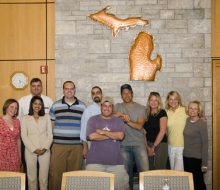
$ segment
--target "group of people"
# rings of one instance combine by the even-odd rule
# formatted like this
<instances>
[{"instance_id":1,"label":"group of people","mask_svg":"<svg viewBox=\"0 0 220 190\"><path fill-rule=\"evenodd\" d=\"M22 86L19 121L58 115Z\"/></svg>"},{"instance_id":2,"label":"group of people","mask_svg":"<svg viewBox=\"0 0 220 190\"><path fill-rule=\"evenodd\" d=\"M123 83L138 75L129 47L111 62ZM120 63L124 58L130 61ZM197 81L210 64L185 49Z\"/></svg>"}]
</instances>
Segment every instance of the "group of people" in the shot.
<instances>
[{"instance_id":1,"label":"group of people","mask_svg":"<svg viewBox=\"0 0 220 190\"><path fill-rule=\"evenodd\" d=\"M63 85L63 98L54 103L49 97L42 95L42 84L41 80L37 78L33 78L30 83L30 88L31 94L21 98L18 102L13 99L8 99L3 106L3 115L0 119L0 171L20 171L21 162L27 175L29 190L36 190L38 186L43 190L48 190L48 177L49 179L49 190L61 190L62 173L70 171L81 170L84 158L86 162L85 170L96 170L110 172L115 174L115 190L126 190L133 189L133 163L136 163L138 173L144 171L156 169L167 169L167 159L169 159L171 169L188 171L193 173L195 190L205 190L206 188L203 178L203 173L207 171L208 139L206 121L203 115L203 109L201 103L197 101L190 102L185 108L182 104L180 96L176 91L169 92L166 99L166 105L164 110L159 92L151 92L148 98L146 107L133 101L133 92L132 87L128 84L122 85L120 89L122 101L124 102L115 104L113 98L108 96L103 96L101 87L95 86L91 89L91 96L94 104L87 106L75 96L76 92L76 85L71 81L66 81ZM37 178L39 171L39 183Z\"/></svg>"},{"instance_id":2,"label":"group of people","mask_svg":"<svg viewBox=\"0 0 220 190\"><path fill-rule=\"evenodd\" d=\"M14 99L9 99L4 103L3 108L3 115L0 119L0 171L10 171L19 172L22 164L23 172L27 173L28 180L26 180L26 185L27 189L37 189L38 185L37 173L39 172L39 189L46 190L48 186L48 173L50 165L50 148L53 140L52 125L51 120L49 115L49 111L53 103L52 99L48 97L41 94L43 90L41 80L38 78L33 78L30 83L30 88L31 94L28 95L21 98L17 101ZM36 167L38 163L39 167Z\"/></svg>"},{"instance_id":3,"label":"group of people","mask_svg":"<svg viewBox=\"0 0 220 190\"><path fill-rule=\"evenodd\" d=\"M206 190L206 186L204 182L203 175L207 170L208 148L208 135L206 123L206 119L204 116L204 111L202 105L199 101L192 101L188 103L186 107L183 106L181 98L177 91L170 91L167 95L165 103L165 108L164 110L160 94L157 92L151 92L149 95L146 108L148 118L144 125L145 142L148 153L149 165L150 170L155 169L167 169L167 155L169 159L170 168L173 170L184 170L193 174L194 184L195 190Z\"/></svg>"}]
</instances>

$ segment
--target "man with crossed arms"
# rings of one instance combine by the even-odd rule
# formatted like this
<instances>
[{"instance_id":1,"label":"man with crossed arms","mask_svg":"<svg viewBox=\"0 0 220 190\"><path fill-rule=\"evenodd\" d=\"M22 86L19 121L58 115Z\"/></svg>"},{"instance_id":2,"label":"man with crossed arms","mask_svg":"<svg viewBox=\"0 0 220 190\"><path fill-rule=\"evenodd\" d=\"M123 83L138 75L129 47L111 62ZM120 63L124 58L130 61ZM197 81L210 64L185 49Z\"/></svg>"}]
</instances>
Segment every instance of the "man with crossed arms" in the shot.
<instances>
[{"instance_id":1,"label":"man with crossed arms","mask_svg":"<svg viewBox=\"0 0 220 190\"><path fill-rule=\"evenodd\" d=\"M120 152L120 142L124 137L124 125L122 120L114 116L113 113L114 103L111 97L106 96L102 98L101 105L101 114L92 117L88 120L87 129L87 137L91 142L91 146L88 155L86 165L86 170L95 170L109 172L115 174L115 190L129 190L129 179L127 174L124 168L124 162Z\"/></svg>"}]
</instances>

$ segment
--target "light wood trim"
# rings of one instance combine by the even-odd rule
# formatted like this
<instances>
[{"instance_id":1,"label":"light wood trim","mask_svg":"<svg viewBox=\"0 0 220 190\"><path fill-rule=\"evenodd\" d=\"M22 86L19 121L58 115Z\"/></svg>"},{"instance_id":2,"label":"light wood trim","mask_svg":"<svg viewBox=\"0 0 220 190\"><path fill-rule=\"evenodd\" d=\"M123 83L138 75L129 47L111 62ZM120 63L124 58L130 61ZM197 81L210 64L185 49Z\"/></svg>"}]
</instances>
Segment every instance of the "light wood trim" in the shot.
<instances>
[{"instance_id":1,"label":"light wood trim","mask_svg":"<svg viewBox=\"0 0 220 190\"><path fill-rule=\"evenodd\" d=\"M219 164L220 156L220 141L219 137L220 131L219 125L220 127L220 117L219 119L220 111L220 107L219 103L220 97L219 98L220 90L220 74L219 76L220 68L220 59L218 60L213 60L212 63L212 72L213 76L212 80L213 88L213 123L213 128L212 132L213 138L212 142L213 160L212 164L213 180L212 184L214 190L216 189L220 189L220 182L219 178L220 174L220 162Z\"/></svg>"},{"instance_id":2,"label":"light wood trim","mask_svg":"<svg viewBox=\"0 0 220 190\"><path fill-rule=\"evenodd\" d=\"M47 59L55 59L55 7L53 3L47 5Z\"/></svg>"},{"instance_id":3,"label":"light wood trim","mask_svg":"<svg viewBox=\"0 0 220 190\"><path fill-rule=\"evenodd\" d=\"M62 183L61 190L65 190L66 188L65 189L66 183L66 177L69 176L85 176L102 177L109 177L110 179L110 190L114 190L114 181L115 175L112 173L98 171L94 171L85 170L81 171L77 171L67 172L63 173L62 179Z\"/></svg>"},{"instance_id":4,"label":"light wood trim","mask_svg":"<svg viewBox=\"0 0 220 190\"><path fill-rule=\"evenodd\" d=\"M51 2L55 2L55 0L0 0L0 3L16 3L14 2L19 3L44 3L49 2L47 3Z\"/></svg>"},{"instance_id":5,"label":"light wood trim","mask_svg":"<svg viewBox=\"0 0 220 190\"><path fill-rule=\"evenodd\" d=\"M149 170L151 171L140 172L139 177L139 188L140 190L144 190L144 176L188 176L189 178L189 180L190 190L194 190L193 180L192 173L188 172L181 171L175 170Z\"/></svg>"},{"instance_id":6,"label":"light wood trim","mask_svg":"<svg viewBox=\"0 0 220 190\"><path fill-rule=\"evenodd\" d=\"M220 57L220 25L220 1L218 0L212 0L212 3L211 8L212 6L211 13L211 45L211 57Z\"/></svg>"},{"instance_id":7,"label":"light wood trim","mask_svg":"<svg viewBox=\"0 0 220 190\"><path fill-rule=\"evenodd\" d=\"M1 41L0 46L0 60L9 60L32 59L46 59L46 4L0 4L1 19L0 20L0 34L1 32L0 41Z\"/></svg>"},{"instance_id":8,"label":"light wood trim","mask_svg":"<svg viewBox=\"0 0 220 190\"><path fill-rule=\"evenodd\" d=\"M48 88L45 90L47 90L46 94L54 101L56 100L55 93L55 60L48 60L47 63L48 69L48 73L46 77L47 77L46 85L44 85Z\"/></svg>"},{"instance_id":9,"label":"light wood trim","mask_svg":"<svg viewBox=\"0 0 220 190\"><path fill-rule=\"evenodd\" d=\"M17 177L21 177L21 190L25 190L25 173L13 172L0 171L0 178L4 178Z\"/></svg>"}]
</instances>

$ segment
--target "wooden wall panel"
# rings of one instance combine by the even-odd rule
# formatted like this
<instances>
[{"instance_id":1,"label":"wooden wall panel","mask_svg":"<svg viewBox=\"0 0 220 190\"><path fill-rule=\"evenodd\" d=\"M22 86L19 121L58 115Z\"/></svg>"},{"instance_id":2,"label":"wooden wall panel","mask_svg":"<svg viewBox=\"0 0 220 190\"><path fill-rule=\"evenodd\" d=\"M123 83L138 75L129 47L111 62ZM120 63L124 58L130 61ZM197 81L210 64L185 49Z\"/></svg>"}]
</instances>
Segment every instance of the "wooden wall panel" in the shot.
<instances>
[{"instance_id":1,"label":"wooden wall panel","mask_svg":"<svg viewBox=\"0 0 220 190\"><path fill-rule=\"evenodd\" d=\"M55 59L55 9L54 4L48 4L47 9L47 59Z\"/></svg>"},{"instance_id":2,"label":"wooden wall panel","mask_svg":"<svg viewBox=\"0 0 220 190\"><path fill-rule=\"evenodd\" d=\"M48 70L49 68L49 73L48 75L40 73L40 66L46 65L46 60L42 60L44 61L1 61L0 64L0 68L1 88L0 86L1 93L0 104L0 108L2 108L4 101L9 98L14 98L17 100L21 97L25 95L30 94L30 86L28 83L28 86L23 90L16 90L10 86L10 76L16 71L23 71L28 75L29 79L28 78L29 83L31 79L36 77L41 79L42 80L43 88L43 93L41 94L48 94L54 101L55 99L55 95L54 91L55 91L54 70L54 62L56 61L49 61ZM0 109L0 115L2 115L2 109Z\"/></svg>"},{"instance_id":3,"label":"wooden wall panel","mask_svg":"<svg viewBox=\"0 0 220 190\"><path fill-rule=\"evenodd\" d=\"M46 4L1 4L0 9L1 14L0 21L0 28L2 39L1 37L0 50L1 48L0 59L3 60L7 60L30 59L46 59Z\"/></svg>"},{"instance_id":4,"label":"wooden wall panel","mask_svg":"<svg viewBox=\"0 0 220 190\"><path fill-rule=\"evenodd\" d=\"M48 60L47 62L48 68L48 72L46 80L48 81L46 81L47 85L47 95L53 99L54 101L56 100L55 97L55 76L54 78L55 72L55 60Z\"/></svg>"},{"instance_id":5,"label":"wooden wall panel","mask_svg":"<svg viewBox=\"0 0 220 190\"><path fill-rule=\"evenodd\" d=\"M218 0L212 0L212 5L211 22L212 27L211 38L211 57L220 57L220 10L220 1Z\"/></svg>"},{"instance_id":6,"label":"wooden wall panel","mask_svg":"<svg viewBox=\"0 0 220 190\"><path fill-rule=\"evenodd\" d=\"M219 178L220 174L220 161L219 163L220 157L220 140L219 136L220 132L220 102L220 74L219 76L220 70L220 59L218 60L213 60L213 84L213 132L212 130L213 137L213 141L212 145L213 149L213 164L212 162L213 170L213 189L215 190L220 189L220 182Z\"/></svg>"},{"instance_id":7,"label":"wooden wall panel","mask_svg":"<svg viewBox=\"0 0 220 190\"><path fill-rule=\"evenodd\" d=\"M48 2L46 3L51 2L55 2L55 0L0 0L0 3L43 3L41 2L45 3Z\"/></svg>"},{"instance_id":8,"label":"wooden wall panel","mask_svg":"<svg viewBox=\"0 0 220 190\"><path fill-rule=\"evenodd\" d=\"M212 73L213 99L212 98L213 114L213 132L212 130L213 137L213 141L212 145L213 151L213 160L212 164L213 174L212 179L213 179L212 183L213 187L214 190L220 189L220 182L219 178L220 174L220 162L219 164L220 156L220 140L219 136L220 132L220 74L219 76L220 70L220 11L219 13L220 7L220 1L218 0L212 0L211 21L211 29L212 27L211 36L211 57L213 58L212 62L213 66Z\"/></svg>"},{"instance_id":9,"label":"wooden wall panel","mask_svg":"<svg viewBox=\"0 0 220 190\"><path fill-rule=\"evenodd\" d=\"M0 11L1 15L0 20L0 79L1 83L0 88L0 109L7 98L13 98L18 99L21 97L30 93L30 88L29 84L24 90L16 90L10 86L10 76L16 71L24 71L29 77L29 83L32 78L37 77L41 79L43 84L43 94L49 96L55 101L55 52L54 41L55 35L54 0L8 0L6 1L0 0ZM40 74L40 66L48 66L48 74ZM2 115L2 108L0 110L0 115Z\"/></svg>"}]
</instances>

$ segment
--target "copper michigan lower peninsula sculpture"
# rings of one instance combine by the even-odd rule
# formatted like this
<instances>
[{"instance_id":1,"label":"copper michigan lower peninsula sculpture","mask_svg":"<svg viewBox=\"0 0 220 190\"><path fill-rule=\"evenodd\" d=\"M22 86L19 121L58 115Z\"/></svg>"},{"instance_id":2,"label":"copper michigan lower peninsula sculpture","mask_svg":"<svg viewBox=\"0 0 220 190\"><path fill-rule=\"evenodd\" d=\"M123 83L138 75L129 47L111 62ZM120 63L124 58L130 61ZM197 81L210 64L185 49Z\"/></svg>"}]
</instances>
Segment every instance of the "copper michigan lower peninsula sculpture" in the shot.
<instances>
[{"instance_id":1,"label":"copper michigan lower peninsula sculpture","mask_svg":"<svg viewBox=\"0 0 220 190\"><path fill-rule=\"evenodd\" d=\"M155 59L154 60L150 60L151 54L154 48L153 37L152 35L144 31L140 31L142 32L139 32L132 45L131 46L129 54L130 72L130 80L139 80L150 81L154 81L156 73L157 70L161 70L162 64L162 59L161 55L157 54Z\"/></svg>"}]
</instances>

